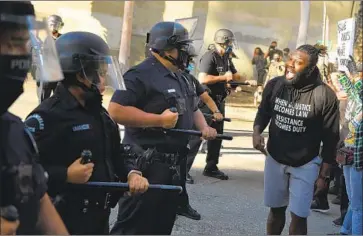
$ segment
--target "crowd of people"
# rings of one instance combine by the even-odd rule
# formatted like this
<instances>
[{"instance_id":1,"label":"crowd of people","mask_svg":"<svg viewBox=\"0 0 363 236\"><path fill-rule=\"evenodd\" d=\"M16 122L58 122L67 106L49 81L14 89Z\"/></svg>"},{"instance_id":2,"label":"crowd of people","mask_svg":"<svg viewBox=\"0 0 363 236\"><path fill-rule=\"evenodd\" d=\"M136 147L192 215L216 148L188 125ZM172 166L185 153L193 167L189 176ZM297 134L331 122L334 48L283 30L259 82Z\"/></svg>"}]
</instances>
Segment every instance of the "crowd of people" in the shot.
<instances>
[{"instance_id":1,"label":"crowd of people","mask_svg":"<svg viewBox=\"0 0 363 236\"><path fill-rule=\"evenodd\" d=\"M76 31L63 34L59 32L64 23L58 15L50 16L47 23L37 21L32 3L3 1L0 5L0 100L1 234L48 234L131 235L136 234L171 235L177 214L199 221L202 216L190 206L186 183L192 180L189 172L201 143L200 137L207 141L208 152L203 175L222 180L228 180L229 176L218 168L222 139L226 97L236 88L232 81L249 83L237 71L233 62L236 41L232 30L222 28L215 33L213 46L200 58L198 79L190 74L197 54L188 30L177 22L158 22L148 32L144 61L132 67L122 76L117 59L111 55L109 46L102 38L93 33ZM266 156L264 175L264 203L270 209L267 221L267 235L281 234L285 224L287 206L291 213L290 235L307 235L307 219L311 209L324 211L332 175L341 180L339 169L343 169L347 200L342 200L341 234L362 234L362 193L363 153L362 120L362 57L352 58L347 71L329 74L319 69L319 58L327 52L323 46L302 45L292 52L288 49L279 50L273 41L266 53L257 47L252 62L258 69L258 79L260 102L253 126L252 145ZM7 110L23 92L23 85L29 71L38 83L40 103L26 118L25 122ZM106 84L115 90L107 110L101 103ZM116 224L109 230L110 211L118 204ZM198 137L187 136L182 130L198 130ZM48 33L43 41L34 33L41 29ZM266 146L262 134L269 125L269 138ZM125 137L121 140L118 124L125 126ZM181 185L181 193L174 190Z\"/></svg>"},{"instance_id":2,"label":"crowd of people","mask_svg":"<svg viewBox=\"0 0 363 236\"><path fill-rule=\"evenodd\" d=\"M361 141L362 107L362 46L361 31L357 30L358 34L355 53L358 63L351 55L351 61L347 66L347 70L343 74L337 70L338 66L328 62L328 55L326 46L318 44L314 45L315 50L320 53L316 53L316 66L319 71L319 79L334 92L336 97L339 102L339 106L335 107L335 111L340 113L339 121L340 127L340 138L335 149L338 151L335 156L332 152L331 155L337 159L331 163L332 165L330 174L324 177L325 181L324 185L319 186L318 182L315 184L313 200L310 206L311 210L319 212L326 212L330 209L328 198L329 193L337 196L331 203L340 205L341 216L333 221L334 225L341 226L341 234L362 234L362 169L362 145ZM283 75L289 70L288 66L288 62L292 57L288 48L284 49L283 52L276 48L276 42L272 42L268 52L264 54L260 47L255 49L252 64L255 65L257 73L257 79L259 87L255 94L255 104L261 102L259 110L263 109L263 88L268 89L267 85L269 80ZM324 155L324 147L327 145L323 142L319 155ZM282 57L283 62L280 63Z\"/></svg>"}]
</instances>

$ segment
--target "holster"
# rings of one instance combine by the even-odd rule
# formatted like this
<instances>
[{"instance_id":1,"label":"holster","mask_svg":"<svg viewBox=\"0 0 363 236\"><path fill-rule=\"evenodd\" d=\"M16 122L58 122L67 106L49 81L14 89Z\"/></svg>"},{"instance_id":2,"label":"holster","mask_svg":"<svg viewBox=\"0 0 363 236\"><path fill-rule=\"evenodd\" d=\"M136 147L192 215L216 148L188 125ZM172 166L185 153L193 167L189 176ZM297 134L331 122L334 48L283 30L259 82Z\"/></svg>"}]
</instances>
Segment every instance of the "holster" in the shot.
<instances>
[{"instance_id":1,"label":"holster","mask_svg":"<svg viewBox=\"0 0 363 236\"><path fill-rule=\"evenodd\" d=\"M148 148L148 149L138 156L136 163L136 164L140 171L144 172L142 173L147 173L149 168L152 164L156 162L168 164L170 166L170 170L172 170L172 184L175 185L180 185L181 176L180 175L180 170L181 158L186 158L187 154L187 147L184 154L184 151L177 153L165 153L159 152L154 148Z\"/></svg>"}]
</instances>

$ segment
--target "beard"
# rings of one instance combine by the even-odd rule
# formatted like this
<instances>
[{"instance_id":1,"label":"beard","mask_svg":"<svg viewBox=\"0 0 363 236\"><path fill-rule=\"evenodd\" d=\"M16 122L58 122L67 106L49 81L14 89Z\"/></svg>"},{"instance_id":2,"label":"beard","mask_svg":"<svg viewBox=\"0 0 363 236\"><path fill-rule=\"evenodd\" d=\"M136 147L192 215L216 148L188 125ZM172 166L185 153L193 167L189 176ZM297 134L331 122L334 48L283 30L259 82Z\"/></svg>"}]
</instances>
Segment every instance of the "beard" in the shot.
<instances>
[{"instance_id":1,"label":"beard","mask_svg":"<svg viewBox=\"0 0 363 236\"><path fill-rule=\"evenodd\" d=\"M293 76L290 72L285 73L286 78L285 81L286 84L294 87L298 89L312 83L314 81L318 78L319 74L318 68L315 66L307 66L305 69L300 72L296 72Z\"/></svg>"}]
</instances>

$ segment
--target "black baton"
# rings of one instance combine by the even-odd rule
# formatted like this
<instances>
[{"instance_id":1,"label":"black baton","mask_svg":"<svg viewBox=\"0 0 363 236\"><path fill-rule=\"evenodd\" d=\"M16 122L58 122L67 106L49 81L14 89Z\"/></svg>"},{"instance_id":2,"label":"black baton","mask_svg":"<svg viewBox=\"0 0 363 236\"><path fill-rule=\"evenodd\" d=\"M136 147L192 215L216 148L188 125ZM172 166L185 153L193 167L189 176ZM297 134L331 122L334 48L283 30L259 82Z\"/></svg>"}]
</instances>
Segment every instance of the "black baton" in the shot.
<instances>
[{"instance_id":1,"label":"black baton","mask_svg":"<svg viewBox=\"0 0 363 236\"><path fill-rule=\"evenodd\" d=\"M196 136L202 137L202 132L200 131L192 130L176 129L164 129L165 132L173 132L186 134ZM233 140L233 137L228 135L218 134L217 133L216 139L225 140Z\"/></svg>"},{"instance_id":2,"label":"black baton","mask_svg":"<svg viewBox=\"0 0 363 236\"><path fill-rule=\"evenodd\" d=\"M206 113L203 113L204 116L210 118L214 118L214 116L210 114ZM231 118L223 118L222 121L231 122Z\"/></svg>"},{"instance_id":3,"label":"black baton","mask_svg":"<svg viewBox=\"0 0 363 236\"><path fill-rule=\"evenodd\" d=\"M127 183L113 182L86 182L88 183L80 184L72 184L72 186L77 187L99 188L100 188L111 191L122 190L129 190L129 184ZM175 191L181 193L182 191L182 187L180 186L170 185L150 184L148 188L148 190L160 190Z\"/></svg>"},{"instance_id":4,"label":"black baton","mask_svg":"<svg viewBox=\"0 0 363 236\"><path fill-rule=\"evenodd\" d=\"M196 136L202 137L202 132L200 131L193 130L175 129L164 129L164 132L173 132L186 134ZM233 140L233 137L228 135L218 134L217 133L216 139L225 140ZM171 107L170 110L171 112L175 113L177 112L177 108L173 107Z\"/></svg>"}]
</instances>

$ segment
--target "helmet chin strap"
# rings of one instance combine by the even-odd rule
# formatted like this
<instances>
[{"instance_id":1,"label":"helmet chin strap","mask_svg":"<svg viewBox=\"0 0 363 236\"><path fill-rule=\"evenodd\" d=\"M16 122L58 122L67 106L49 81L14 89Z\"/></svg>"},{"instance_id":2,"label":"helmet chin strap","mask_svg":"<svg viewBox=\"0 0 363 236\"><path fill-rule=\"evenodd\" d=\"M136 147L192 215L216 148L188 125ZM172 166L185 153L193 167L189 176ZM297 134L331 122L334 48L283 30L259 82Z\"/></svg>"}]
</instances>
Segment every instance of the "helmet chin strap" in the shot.
<instances>
[{"instance_id":1,"label":"helmet chin strap","mask_svg":"<svg viewBox=\"0 0 363 236\"><path fill-rule=\"evenodd\" d=\"M179 55L178 59L176 59L168 55L166 55L164 51L153 51L155 52L164 59L168 61L173 65L177 67L179 69L184 70L185 68L185 64L181 59L181 55L182 53L180 49L178 49L178 53Z\"/></svg>"}]
</instances>

